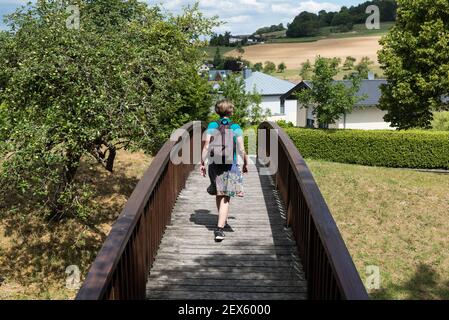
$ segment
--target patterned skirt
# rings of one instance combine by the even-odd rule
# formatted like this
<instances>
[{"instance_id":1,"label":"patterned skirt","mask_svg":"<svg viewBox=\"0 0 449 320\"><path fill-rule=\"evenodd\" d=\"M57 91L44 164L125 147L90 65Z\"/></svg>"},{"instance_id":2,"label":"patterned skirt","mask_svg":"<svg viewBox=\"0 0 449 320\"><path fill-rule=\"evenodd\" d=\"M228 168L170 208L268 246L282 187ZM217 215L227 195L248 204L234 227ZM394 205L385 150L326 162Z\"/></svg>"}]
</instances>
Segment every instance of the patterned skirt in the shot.
<instances>
[{"instance_id":1,"label":"patterned skirt","mask_svg":"<svg viewBox=\"0 0 449 320\"><path fill-rule=\"evenodd\" d=\"M240 168L238 164L209 164L209 176L211 184L207 190L209 194L214 195L234 197L235 196L242 197L244 196L243 187L243 177Z\"/></svg>"}]
</instances>

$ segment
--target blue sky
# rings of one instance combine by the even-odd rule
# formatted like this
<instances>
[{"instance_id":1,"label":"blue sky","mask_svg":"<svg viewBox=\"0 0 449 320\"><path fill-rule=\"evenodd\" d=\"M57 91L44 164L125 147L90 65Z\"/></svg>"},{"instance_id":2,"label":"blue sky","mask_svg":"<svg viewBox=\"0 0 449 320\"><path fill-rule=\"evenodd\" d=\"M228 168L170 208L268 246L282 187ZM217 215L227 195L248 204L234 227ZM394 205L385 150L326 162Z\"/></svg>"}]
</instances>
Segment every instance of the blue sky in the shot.
<instances>
[{"instance_id":1,"label":"blue sky","mask_svg":"<svg viewBox=\"0 0 449 320\"><path fill-rule=\"evenodd\" d=\"M350 6L365 2L365 0L199 0L201 10L208 16L218 15L225 24L217 28L216 32L230 31L234 34L246 34L253 33L257 28L274 24L291 22L294 16L303 11L317 12L323 9L329 11L334 11L345 5ZM196 0L144 0L150 4L163 4L168 11L175 12L179 12L182 6L194 3ZM26 4L29 0L0 0L0 16L13 12L21 5ZM0 21L0 30L5 28L3 21Z\"/></svg>"}]
</instances>

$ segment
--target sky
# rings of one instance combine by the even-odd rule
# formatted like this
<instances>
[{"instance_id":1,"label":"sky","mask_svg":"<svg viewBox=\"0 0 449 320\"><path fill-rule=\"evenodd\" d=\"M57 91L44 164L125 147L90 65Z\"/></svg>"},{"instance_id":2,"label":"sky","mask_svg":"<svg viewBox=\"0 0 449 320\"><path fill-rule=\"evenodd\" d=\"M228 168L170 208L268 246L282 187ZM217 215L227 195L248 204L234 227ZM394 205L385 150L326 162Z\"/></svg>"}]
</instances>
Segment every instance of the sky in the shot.
<instances>
[{"instance_id":1,"label":"sky","mask_svg":"<svg viewBox=\"0 0 449 320\"><path fill-rule=\"evenodd\" d=\"M217 15L226 23L216 28L215 32L220 33L228 31L235 35L242 34L251 34L261 27L282 23L285 25L293 20L296 15L303 11L307 11L316 13L321 10L332 11L337 11L343 6L350 6L365 2L365 0L199 0L201 10L206 16L211 17ZM181 12L183 6L195 3L197 0L141 0L151 4L162 4L169 11L175 13ZM0 17L13 12L21 5L25 4L30 0L0 0ZM0 25L0 29L6 29L1 17Z\"/></svg>"}]
</instances>

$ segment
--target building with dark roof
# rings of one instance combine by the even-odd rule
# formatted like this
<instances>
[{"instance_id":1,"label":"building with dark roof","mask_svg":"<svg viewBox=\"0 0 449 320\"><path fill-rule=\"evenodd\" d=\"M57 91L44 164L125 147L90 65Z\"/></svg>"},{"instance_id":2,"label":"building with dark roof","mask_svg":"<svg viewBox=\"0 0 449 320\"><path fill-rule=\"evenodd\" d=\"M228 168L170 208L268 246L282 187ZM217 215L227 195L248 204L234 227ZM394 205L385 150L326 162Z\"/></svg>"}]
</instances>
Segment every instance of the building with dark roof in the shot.
<instances>
[{"instance_id":1,"label":"building with dark roof","mask_svg":"<svg viewBox=\"0 0 449 320\"><path fill-rule=\"evenodd\" d=\"M339 120L334 124L329 126L335 128L362 129L391 129L390 124L382 120L386 112L379 109L378 106L381 95L381 85L387 83L387 80L374 79L376 80L362 80L359 91L355 94L363 99L356 104L352 112L348 114L343 114ZM296 126L301 126L316 127L318 125L313 114L313 107L309 106L298 106ZM292 99L298 91L311 89L314 84L310 81L302 81L285 93L280 98L281 104L285 101ZM334 82L344 83L347 87L352 86L352 82L348 80L338 80Z\"/></svg>"},{"instance_id":2,"label":"building with dark roof","mask_svg":"<svg viewBox=\"0 0 449 320\"><path fill-rule=\"evenodd\" d=\"M271 115L267 120L274 121L283 120L291 122L296 126L305 127L319 127L313 112L313 106L303 106L299 104L295 95L299 90L310 90L313 86L312 81L303 81L297 84L271 76L261 72L253 72L248 68L243 70L243 76L245 83L245 88L246 92L257 92L261 97L261 107L266 110L269 110ZM333 128L362 129L368 130L371 129L391 129L390 124L384 121L383 118L386 112L379 109L378 106L381 95L381 85L387 83L387 80L372 79L370 80L362 80L357 96L364 97L361 101L355 105L351 113L341 115L341 118L334 124L328 126ZM348 86L352 86L352 82L348 80L336 80ZM209 79L213 81L217 75L211 71ZM214 89L219 90L219 81L214 85ZM221 75L222 70L218 70L218 77Z\"/></svg>"},{"instance_id":3,"label":"building with dark roof","mask_svg":"<svg viewBox=\"0 0 449 320\"><path fill-rule=\"evenodd\" d=\"M261 95L261 107L266 110L270 110L271 117L268 119L272 121L283 120L289 121L296 124L297 120L298 104L297 99L292 96L281 100L281 96L293 89L296 85L292 82L280 79L261 72L253 72L249 69L244 69L243 73L245 81L245 88L248 93L256 91L257 93Z\"/></svg>"}]
</instances>

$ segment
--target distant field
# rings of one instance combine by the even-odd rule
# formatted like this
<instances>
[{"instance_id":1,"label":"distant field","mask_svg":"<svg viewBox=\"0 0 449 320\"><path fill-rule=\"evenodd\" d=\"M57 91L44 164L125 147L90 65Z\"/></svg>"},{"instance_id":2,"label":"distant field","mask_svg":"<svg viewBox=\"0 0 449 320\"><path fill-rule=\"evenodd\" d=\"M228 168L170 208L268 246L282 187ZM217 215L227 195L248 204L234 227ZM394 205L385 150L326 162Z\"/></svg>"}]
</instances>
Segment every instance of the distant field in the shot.
<instances>
[{"instance_id":1,"label":"distant field","mask_svg":"<svg viewBox=\"0 0 449 320\"><path fill-rule=\"evenodd\" d=\"M298 83L302 80L303 80L299 75L299 69L288 69L283 72L284 73L274 72L269 74L280 79L287 80L297 83Z\"/></svg>"},{"instance_id":2,"label":"distant field","mask_svg":"<svg viewBox=\"0 0 449 320\"><path fill-rule=\"evenodd\" d=\"M382 22L379 30L368 30L364 24L358 24L354 25L353 30L349 32L333 33L330 27L321 28L321 31L319 35L315 37L287 38L285 36L286 31L278 31L266 33L263 36L270 38L264 42L267 44L290 44L316 43L316 49L312 44L310 50L317 50L329 46L331 46L330 50L334 49L334 42L323 42L323 40L342 40L343 42L338 42L337 44L345 45L349 43L354 45L350 45L349 49L353 49L353 46L364 45L364 42L368 42L370 47L368 49L373 47L371 41L375 42L375 46L378 46L378 41L394 24L394 22ZM244 55L244 59L247 59L254 63L257 62L263 62L267 60L263 60L253 61L247 58L253 56L255 51L261 50L264 51L267 48L262 45L253 45L244 47L245 51L248 51L249 55ZM222 55L237 55L233 47L219 47ZM207 59L213 59L217 47L207 47L203 49L207 55ZM287 64L287 67L292 69L300 67L297 65ZM367 55L375 61L377 61L377 54L374 59L374 54L364 54ZM273 59L272 61L279 64L281 61L278 62ZM357 57L354 53L350 55ZM315 54L311 56L315 59ZM350 54L348 52L344 57ZM372 37L373 39L367 40Z\"/></svg>"},{"instance_id":3,"label":"distant field","mask_svg":"<svg viewBox=\"0 0 449 320\"><path fill-rule=\"evenodd\" d=\"M324 39L333 39L346 38L368 36L372 36L385 34L394 24L394 22L385 22L380 24L380 29L368 30L364 24L354 25L353 29L349 32L341 33L333 33L331 29L333 27L322 27L319 35L312 37L288 38L285 37L285 31L281 32L268 33L264 36L273 37L265 42L270 43L285 43L308 42L312 42Z\"/></svg>"},{"instance_id":4,"label":"distant field","mask_svg":"<svg viewBox=\"0 0 449 320\"><path fill-rule=\"evenodd\" d=\"M317 55L325 57L338 57L343 60L349 55L359 60L366 55L373 61L377 62L377 51L381 49L379 42L381 36L368 36L366 37L360 37L328 39L320 40L315 42L301 43L274 43L249 46L245 47L245 52L243 58L253 63L271 61L277 64L284 62L288 69L299 69L302 63L308 59L313 62ZM230 51L225 55L236 55L236 52Z\"/></svg>"},{"instance_id":5,"label":"distant field","mask_svg":"<svg viewBox=\"0 0 449 320\"><path fill-rule=\"evenodd\" d=\"M277 72L277 71L270 74L271 75L280 79L287 80L291 81L292 82L298 83L303 80L300 76L299 74L301 69L297 68L299 69L287 69L282 73ZM381 69L379 65L375 65L370 68L377 76L377 78L384 78L384 74L382 69ZM349 71L341 70L335 78L337 80L342 80L344 76L354 71ZM310 79L306 79L304 80L308 80Z\"/></svg>"},{"instance_id":6,"label":"distant field","mask_svg":"<svg viewBox=\"0 0 449 320\"><path fill-rule=\"evenodd\" d=\"M216 51L217 46L209 46L204 48L203 48L206 53L206 59L213 59ZM230 47L220 46L218 48L220 49L220 53L223 55L234 50L234 47Z\"/></svg>"},{"instance_id":7,"label":"distant field","mask_svg":"<svg viewBox=\"0 0 449 320\"><path fill-rule=\"evenodd\" d=\"M281 38L286 36L286 30L282 31L276 31L262 34L262 36L269 38Z\"/></svg>"}]
</instances>

